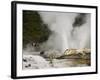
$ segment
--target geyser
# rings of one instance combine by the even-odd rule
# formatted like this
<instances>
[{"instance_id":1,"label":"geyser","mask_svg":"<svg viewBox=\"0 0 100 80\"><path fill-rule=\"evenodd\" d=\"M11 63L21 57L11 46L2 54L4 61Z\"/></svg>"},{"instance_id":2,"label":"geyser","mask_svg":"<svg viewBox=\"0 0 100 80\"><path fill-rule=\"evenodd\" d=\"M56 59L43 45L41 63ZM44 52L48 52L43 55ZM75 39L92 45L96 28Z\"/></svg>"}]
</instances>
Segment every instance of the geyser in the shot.
<instances>
[{"instance_id":1,"label":"geyser","mask_svg":"<svg viewBox=\"0 0 100 80\"><path fill-rule=\"evenodd\" d=\"M72 48L76 49L83 48L90 48L90 14L84 13L85 14L81 13L69 13L65 12L67 13L63 12L65 13L59 12L37 12L40 14L42 21L43 19L44 24L47 24L49 29L52 31L52 34L47 41L42 44L42 47L46 49L50 49L52 48L60 51L63 52L67 49Z\"/></svg>"}]
</instances>

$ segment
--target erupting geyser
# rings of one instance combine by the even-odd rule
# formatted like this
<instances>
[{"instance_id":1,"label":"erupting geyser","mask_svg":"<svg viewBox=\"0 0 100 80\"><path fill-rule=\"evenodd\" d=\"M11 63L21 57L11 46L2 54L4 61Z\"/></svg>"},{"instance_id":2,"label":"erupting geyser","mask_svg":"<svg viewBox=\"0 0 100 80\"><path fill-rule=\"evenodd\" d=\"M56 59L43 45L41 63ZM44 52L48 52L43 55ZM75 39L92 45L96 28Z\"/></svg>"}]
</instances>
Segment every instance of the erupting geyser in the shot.
<instances>
[{"instance_id":1,"label":"erupting geyser","mask_svg":"<svg viewBox=\"0 0 100 80\"><path fill-rule=\"evenodd\" d=\"M52 35L51 35L46 43L44 43L45 45L46 46L54 48L52 49L61 50L59 51L63 52L67 49L72 48L76 49L85 48L90 48L90 14L80 13L68 13L52 12L39 12L40 15L44 23L47 24L49 29L53 32Z\"/></svg>"}]
</instances>

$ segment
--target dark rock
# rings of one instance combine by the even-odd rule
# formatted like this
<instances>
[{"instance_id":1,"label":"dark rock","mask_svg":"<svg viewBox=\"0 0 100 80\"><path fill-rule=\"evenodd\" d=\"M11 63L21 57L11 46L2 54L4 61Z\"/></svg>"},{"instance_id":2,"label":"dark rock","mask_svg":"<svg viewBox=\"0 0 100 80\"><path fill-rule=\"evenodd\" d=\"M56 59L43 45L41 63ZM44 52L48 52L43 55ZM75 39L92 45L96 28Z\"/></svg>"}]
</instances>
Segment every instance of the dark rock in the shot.
<instances>
[{"instance_id":1,"label":"dark rock","mask_svg":"<svg viewBox=\"0 0 100 80\"><path fill-rule=\"evenodd\" d=\"M27 60L25 59L22 60L25 62L27 62Z\"/></svg>"}]
</instances>

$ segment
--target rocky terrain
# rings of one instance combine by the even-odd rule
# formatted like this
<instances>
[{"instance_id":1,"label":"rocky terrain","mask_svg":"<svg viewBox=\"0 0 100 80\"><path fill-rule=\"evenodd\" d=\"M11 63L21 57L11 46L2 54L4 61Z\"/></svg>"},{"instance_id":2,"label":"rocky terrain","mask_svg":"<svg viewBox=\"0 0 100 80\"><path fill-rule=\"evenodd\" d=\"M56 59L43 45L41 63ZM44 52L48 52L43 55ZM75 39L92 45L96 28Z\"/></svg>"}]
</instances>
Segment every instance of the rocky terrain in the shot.
<instances>
[{"instance_id":1,"label":"rocky terrain","mask_svg":"<svg viewBox=\"0 0 100 80\"><path fill-rule=\"evenodd\" d=\"M41 54L39 53L41 52L28 52L24 51L23 54L23 69L36 69L51 68L55 68L70 67L82 67L89 66L91 65L91 61L90 57L91 51L90 49L67 49L63 54L59 54L58 51L53 50L51 51L47 51Z\"/></svg>"}]
</instances>

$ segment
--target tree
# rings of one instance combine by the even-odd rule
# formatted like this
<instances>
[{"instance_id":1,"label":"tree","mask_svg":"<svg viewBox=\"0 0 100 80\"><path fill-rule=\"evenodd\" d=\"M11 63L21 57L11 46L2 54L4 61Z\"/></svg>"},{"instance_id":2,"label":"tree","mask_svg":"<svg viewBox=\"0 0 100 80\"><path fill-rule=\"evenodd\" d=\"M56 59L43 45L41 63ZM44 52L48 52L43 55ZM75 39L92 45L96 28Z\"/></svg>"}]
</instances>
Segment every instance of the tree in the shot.
<instances>
[{"instance_id":1,"label":"tree","mask_svg":"<svg viewBox=\"0 0 100 80\"><path fill-rule=\"evenodd\" d=\"M25 10L23 12L23 47L27 46L25 45L29 43L34 43L32 42L37 43L41 43L47 40L48 40L48 38L51 33L52 32L48 29L47 24L44 24L41 19L40 16L37 11L33 11Z\"/></svg>"}]
</instances>

